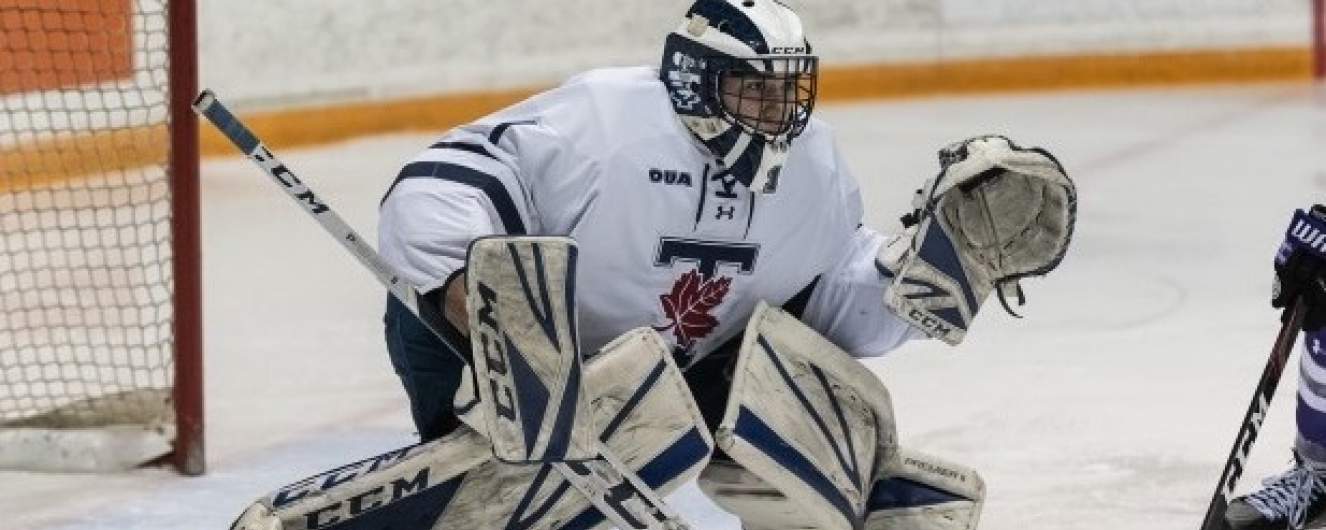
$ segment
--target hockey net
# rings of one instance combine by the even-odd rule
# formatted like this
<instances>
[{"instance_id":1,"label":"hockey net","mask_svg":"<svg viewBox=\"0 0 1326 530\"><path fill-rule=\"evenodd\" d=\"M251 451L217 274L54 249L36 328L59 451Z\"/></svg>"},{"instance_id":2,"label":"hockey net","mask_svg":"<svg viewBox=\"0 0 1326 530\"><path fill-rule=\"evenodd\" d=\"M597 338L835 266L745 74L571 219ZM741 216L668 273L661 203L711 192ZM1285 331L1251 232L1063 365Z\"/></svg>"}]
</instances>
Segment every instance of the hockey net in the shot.
<instances>
[{"instance_id":1,"label":"hockey net","mask_svg":"<svg viewBox=\"0 0 1326 530\"><path fill-rule=\"evenodd\" d=\"M186 107L194 88L193 0L0 0L0 469L108 471L169 459L187 474L202 473L200 353L198 306L196 125Z\"/></svg>"}]
</instances>

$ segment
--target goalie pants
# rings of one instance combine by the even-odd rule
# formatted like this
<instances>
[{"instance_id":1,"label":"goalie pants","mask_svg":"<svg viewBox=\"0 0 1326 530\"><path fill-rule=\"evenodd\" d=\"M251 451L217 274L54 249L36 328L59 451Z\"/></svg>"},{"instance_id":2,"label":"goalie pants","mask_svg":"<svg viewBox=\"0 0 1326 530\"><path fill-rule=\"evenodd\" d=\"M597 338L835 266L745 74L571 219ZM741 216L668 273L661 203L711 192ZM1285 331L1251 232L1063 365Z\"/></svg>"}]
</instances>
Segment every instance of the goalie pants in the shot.
<instances>
[{"instance_id":1,"label":"goalie pants","mask_svg":"<svg viewBox=\"0 0 1326 530\"><path fill-rule=\"evenodd\" d=\"M409 401L414 422L423 443L439 438L456 429L461 423L454 412L453 399L467 370L461 356L451 350L419 321L401 302L389 294L384 319L386 344L394 370L400 379ZM448 325L447 333L453 335L455 345L468 345L468 340Z\"/></svg>"}]
</instances>

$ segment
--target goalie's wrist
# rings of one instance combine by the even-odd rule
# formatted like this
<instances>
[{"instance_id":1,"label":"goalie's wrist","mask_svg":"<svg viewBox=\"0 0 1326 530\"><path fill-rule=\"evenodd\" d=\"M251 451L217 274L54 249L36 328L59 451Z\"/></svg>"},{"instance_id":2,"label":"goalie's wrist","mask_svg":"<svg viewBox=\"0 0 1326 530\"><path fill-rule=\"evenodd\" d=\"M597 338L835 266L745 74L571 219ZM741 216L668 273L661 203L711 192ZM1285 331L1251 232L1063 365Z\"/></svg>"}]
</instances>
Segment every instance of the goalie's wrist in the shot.
<instances>
[{"instance_id":1,"label":"goalie's wrist","mask_svg":"<svg viewBox=\"0 0 1326 530\"><path fill-rule=\"evenodd\" d=\"M468 313L466 301L466 269L462 267L451 274L440 289L441 295L439 300L445 319L464 336L469 336Z\"/></svg>"}]
</instances>

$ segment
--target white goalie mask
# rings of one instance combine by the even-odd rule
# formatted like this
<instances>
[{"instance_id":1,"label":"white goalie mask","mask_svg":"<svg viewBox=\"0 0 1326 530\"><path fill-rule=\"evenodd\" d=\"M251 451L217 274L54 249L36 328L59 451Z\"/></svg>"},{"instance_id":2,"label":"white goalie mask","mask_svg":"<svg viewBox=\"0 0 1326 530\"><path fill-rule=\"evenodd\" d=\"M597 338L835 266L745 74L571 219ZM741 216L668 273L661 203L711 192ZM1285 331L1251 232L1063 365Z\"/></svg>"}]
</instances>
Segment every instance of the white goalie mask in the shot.
<instances>
[{"instance_id":1,"label":"white goalie mask","mask_svg":"<svg viewBox=\"0 0 1326 530\"><path fill-rule=\"evenodd\" d=\"M696 0L681 26L667 37L660 74L679 118L722 164L723 170L757 193L774 193L792 141L806 128L815 101L818 61L805 37L799 16L776 0Z\"/></svg>"}]
</instances>

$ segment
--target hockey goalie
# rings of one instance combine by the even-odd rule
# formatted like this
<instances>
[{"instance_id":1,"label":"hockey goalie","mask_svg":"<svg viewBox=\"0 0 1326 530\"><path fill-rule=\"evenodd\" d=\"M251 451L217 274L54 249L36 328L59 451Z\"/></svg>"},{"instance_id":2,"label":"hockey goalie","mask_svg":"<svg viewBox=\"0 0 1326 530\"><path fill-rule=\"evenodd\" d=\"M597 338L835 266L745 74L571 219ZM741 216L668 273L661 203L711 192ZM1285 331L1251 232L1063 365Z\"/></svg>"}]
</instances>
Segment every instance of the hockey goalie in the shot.
<instances>
[{"instance_id":1,"label":"hockey goalie","mask_svg":"<svg viewBox=\"0 0 1326 530\"><path fill-rule=\"evenodd\" d=\"M775 0L697 0L665 42L660 66L593 70L505 110L449 132L403 167L381 202L379 253L447 321L444 331L430 330L399 300L389 297L385 318L386 346L408 397L421 444L344 466L279 489L250 506L234 525L245 530L299 529L642 528L685 528L671 513L654 519L602 513L608 507L646 502L611 485L589 495L580 480L633 485L660 497L691 480L748 530L851 529L955 530L976 528L985 492L977 471L899 444L888 391L856 358L882 355L913 339L931 338L960 345L988 297L1022 299L1021 278L1047 274L1061 262L1072 236L1076 189L1055 157L1000 136L977 136L942 148L938 173L917 191L901 232L887 236L863 225L864 205L827 124L813 117L819 61L796 13Z\"/></svg>"}]
</instances>

